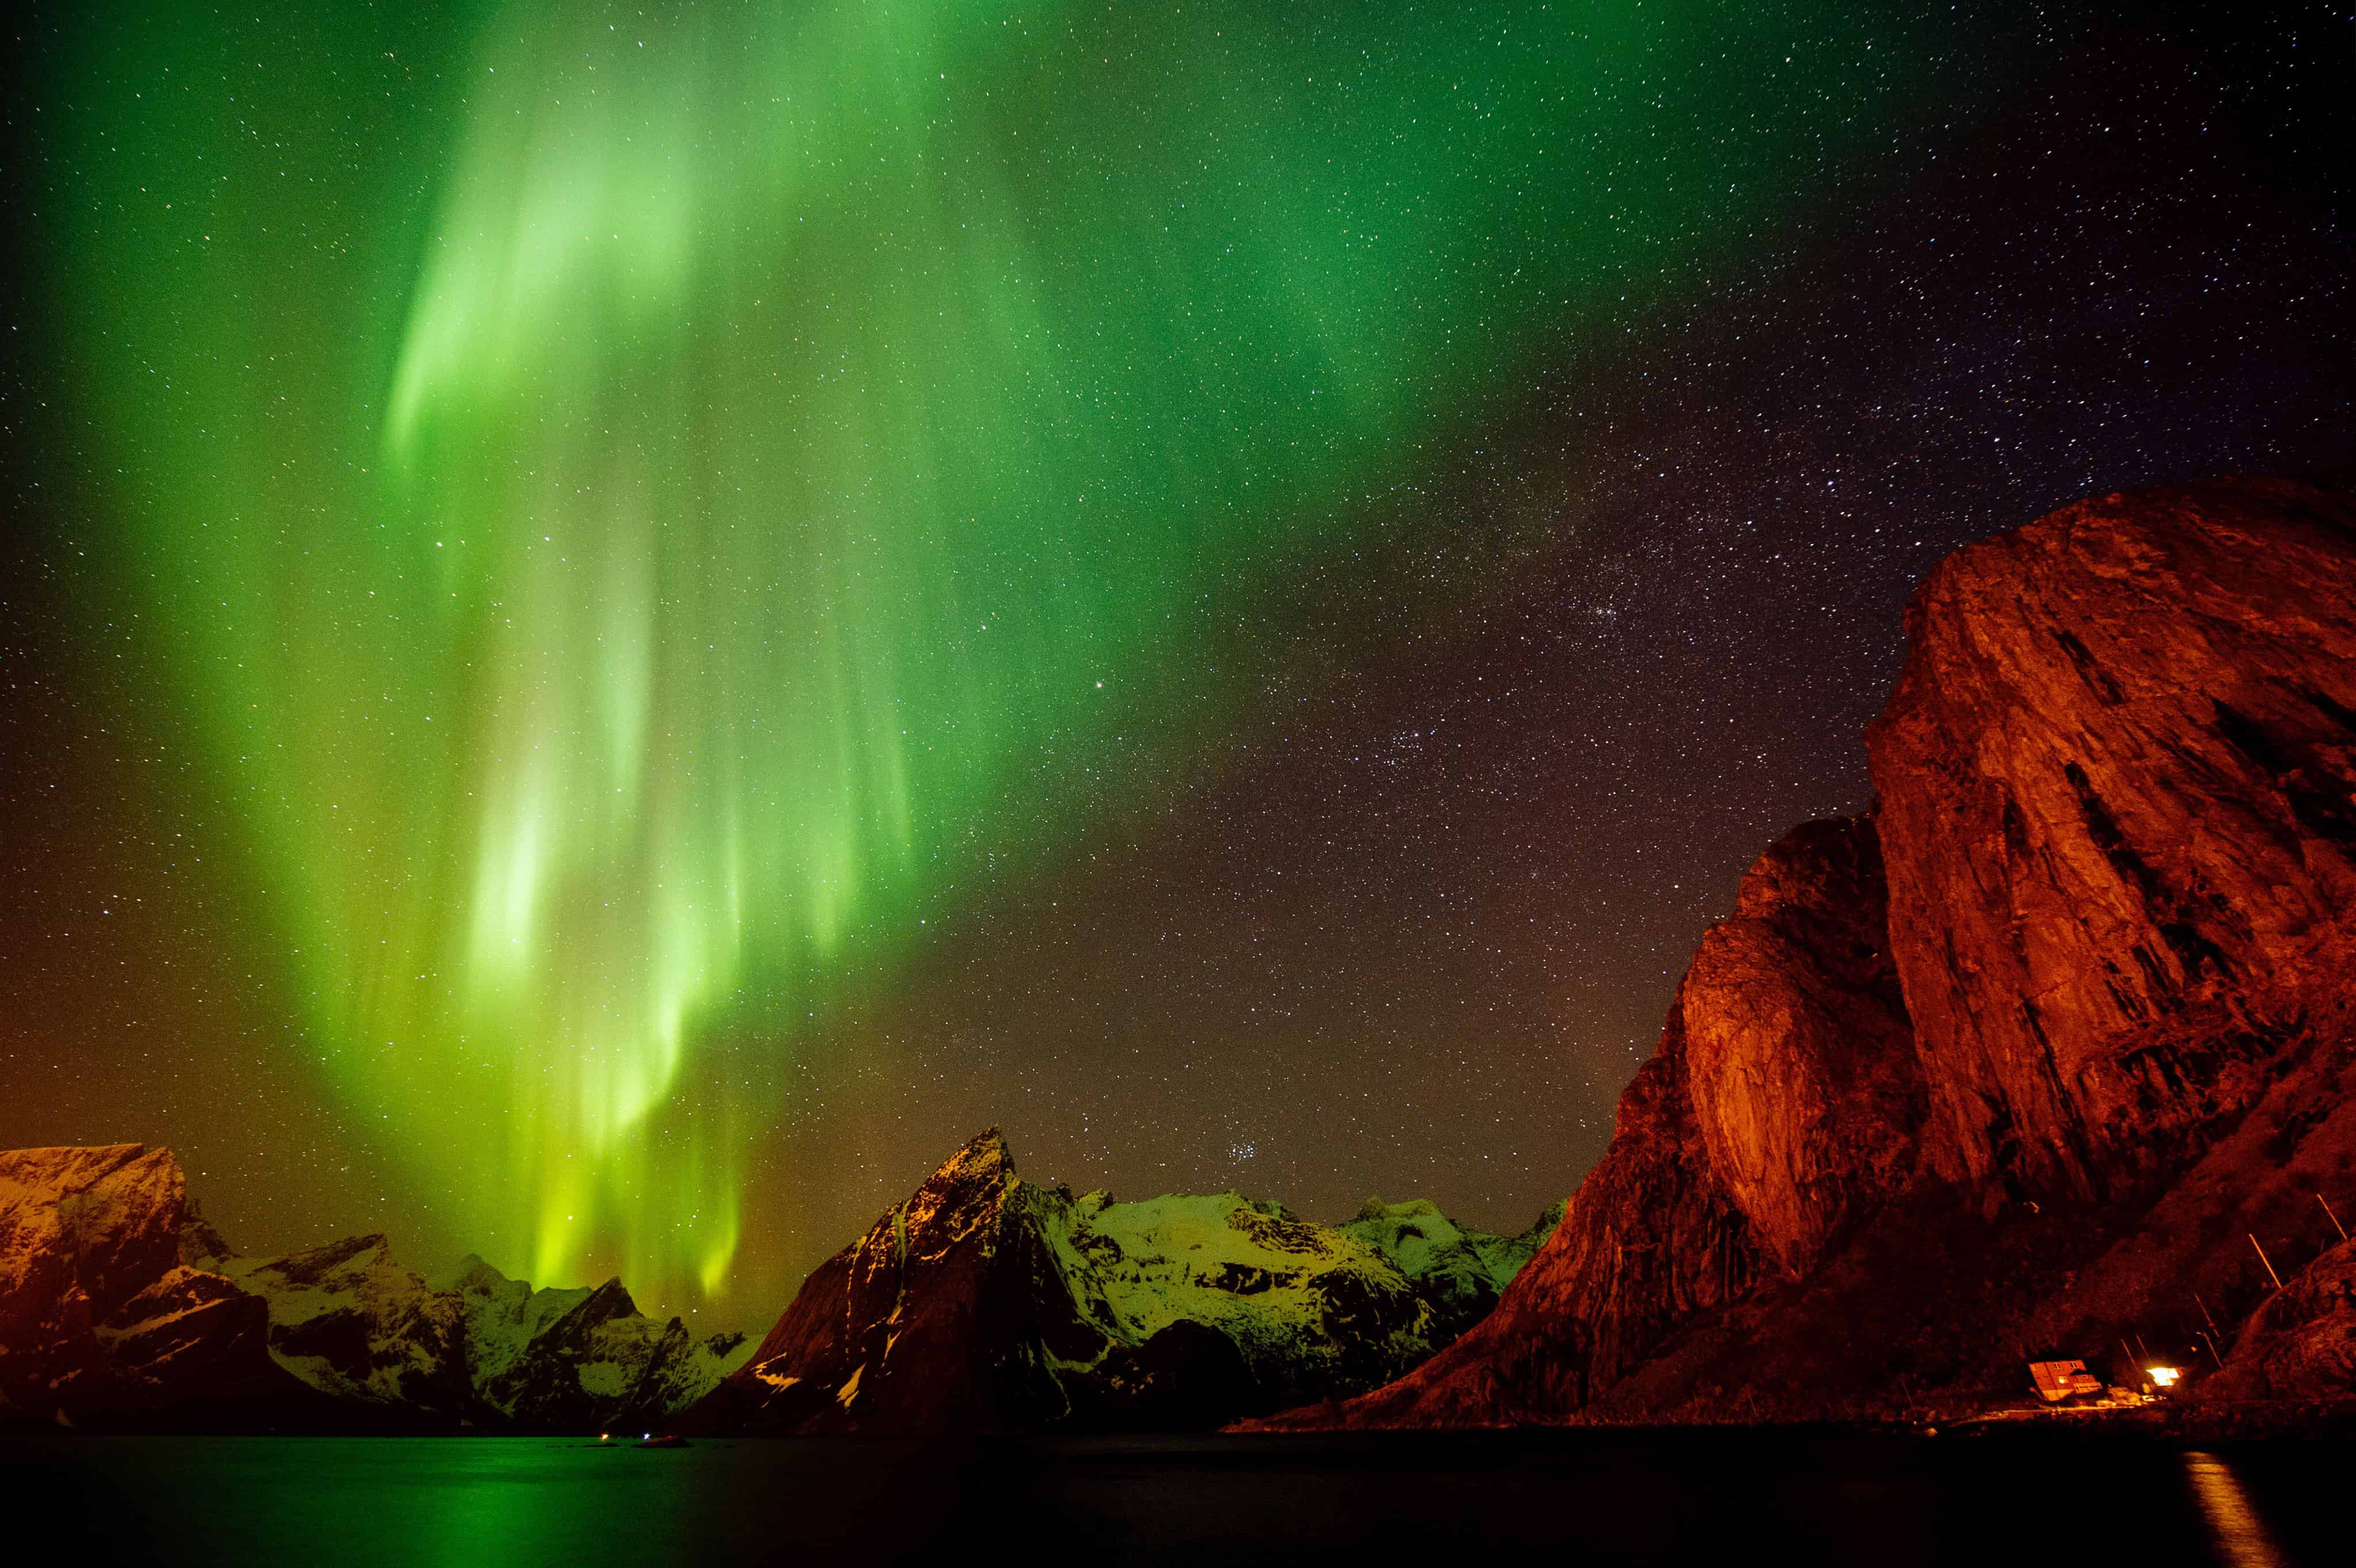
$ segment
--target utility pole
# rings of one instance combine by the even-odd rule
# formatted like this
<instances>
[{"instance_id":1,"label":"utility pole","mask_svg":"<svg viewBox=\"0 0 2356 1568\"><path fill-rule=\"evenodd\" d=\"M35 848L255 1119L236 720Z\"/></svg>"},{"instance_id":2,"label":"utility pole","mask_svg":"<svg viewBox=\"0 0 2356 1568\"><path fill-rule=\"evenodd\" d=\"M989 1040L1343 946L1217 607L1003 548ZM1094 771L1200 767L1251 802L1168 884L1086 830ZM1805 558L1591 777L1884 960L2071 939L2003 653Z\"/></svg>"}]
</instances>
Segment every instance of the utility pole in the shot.
<instances>
[{"instance_id":1,"label":"utility pole","mask_svg":"<svg viewBox=\"0 0 2356 1568\"><path fill-rule=\"evenodd\" d=\"M2284 1287L2273 1265L2255 1238L2254 1233L2245 1232L2260 1260L2273 1282L2277 1293Z\"/></svg>"},{"instance_id":2,"label":"utility pole","mask_svg":"<svg viewBox=\"0 0 2356 1568\"><path fill-rule=\"evenodd\" d=\"M2319 1204L2330 1219L2343 1242L2349 1240L2348 1234L2327 1201L2319 1192L2314 1195Z\"/></svg>"}]
</instances>

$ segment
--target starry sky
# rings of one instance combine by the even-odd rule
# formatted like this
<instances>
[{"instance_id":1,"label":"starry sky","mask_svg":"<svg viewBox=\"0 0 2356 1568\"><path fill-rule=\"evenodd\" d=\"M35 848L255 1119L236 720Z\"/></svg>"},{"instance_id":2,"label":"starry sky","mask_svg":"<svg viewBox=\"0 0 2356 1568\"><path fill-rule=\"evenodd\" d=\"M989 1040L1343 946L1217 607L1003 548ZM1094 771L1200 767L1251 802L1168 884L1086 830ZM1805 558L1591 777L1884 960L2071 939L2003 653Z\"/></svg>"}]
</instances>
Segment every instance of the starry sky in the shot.
<instances>
[{"instance_id":1,"label":"starry sky","mask_svg":"<svg viewBox=\"0 0 2356 1568\"><path fill-rule=\"evenodd\" d=\"M1027 1176L1128 1195L1237 1187L1336 1219L1368 1197L1429 1196L1468 1222L1517 1230L1593 1163L1692 946L1756 853L1791 823L1868 803L1858 733L1899 665L1903 597L1944 553L2083 494L2222 472L2346 463L2351 450L2349 13L2322 6L2252 24L2153 11L2128 26L2061 7L1664 4L1088 7L812 1L792 5L37 8L8 25L6 360L0 372L0 1143L169 1143L233 1242L260 1251L380 1229L420 1268L470 1249L547 1283L624 1274L645 1305L765 1321L798 1279L983 1124L1004 1125Z\"/></svg>"}]
</instances>

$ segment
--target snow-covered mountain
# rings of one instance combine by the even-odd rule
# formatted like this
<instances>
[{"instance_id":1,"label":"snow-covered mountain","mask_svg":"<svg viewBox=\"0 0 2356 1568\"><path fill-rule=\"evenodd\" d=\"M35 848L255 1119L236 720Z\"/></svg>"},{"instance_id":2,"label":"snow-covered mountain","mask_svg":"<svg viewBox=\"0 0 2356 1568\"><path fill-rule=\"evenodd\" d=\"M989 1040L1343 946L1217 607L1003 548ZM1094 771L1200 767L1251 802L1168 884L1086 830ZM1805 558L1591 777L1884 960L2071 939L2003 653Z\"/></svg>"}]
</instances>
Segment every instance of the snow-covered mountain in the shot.
<instances>
[{"instance_id":1,"label":"snow-covered mountain","mask_svg":"<svg viewBox=\"0 0 2356 1568\"><path fill-rule=\"evenodd\" d=\"M360 1236L270 1259L239 1256L199 1215L170 1152L136 1145L0 1152L0 1428L58 1424L124 1430L366 1432L637 1430L670 1423L687 1410L704 1428L856 1432L1190 1427L1368 1389L1422 1361L1483 1316L1559 1218L1511 1239L1462 1230L1428 1203L1370 1204L1344 1226L1321 1226L1237 1193L1130 1201L1023 1183L995 1130L974 1140L858 1241L815 1272L756 1354L742 1334L702 1335L642 1316L618 1279L591 1288L536 1290L472 1256L429 1278L402 1266L382 1235Z\"/></svg>"},{"instance_id":2,"label":"snow-covered mountain","mask_svg":"<svg viewBox=\"0 0 2356 1568\"><path fill-rule=\"evenodd\" d=\"M0 1151L0 1428L57 1423L139 1424L149 1427L301 1424L327 1402L276 1365L267 1349L268 1315L264 1302L218 1273L189 1266L181 1257L184 1235L209 1233L196 1219L180 1168L167 1151L123 1145Z\"/></svg>"},{"instance_id":3,"label":"snow-covered mountain","mask_svg":"<svg viewBox=\"0 0 2356 1568\"><path fill-rule=\"evenodd\" d=\"M460 1421L472 1414L472 1391L466 1373L463 1315L455 1299L429 1291L420 1278L397 1263L383 1235L351 1238L271 1260L228 1255L201 1256L193 1261L263 1300L268 1316L267 1342L274 1362L305 1384L340 1401Z\"/></svg>"},{"instance_id":4,"label":"snow-covered mountain","mask_svg":"<svg viewBox=\"0 0 2356 1568\"><path fill-rule=\"evenodd\" d=\"M1130 1203L1022 1182L995 1128L974 1139L860 1240L815 1271L754 1357L687 1419L698 1430L869 1433L1200 1427L1304 1401L1338 1397L1384 1382L1431 1355L1479 1317L1551 1231L1559 1211L1513 1239L1462 1230L1428 1203L1370 1204L1347 1226L1312 1225L1277 1205L1235 1195L1169 1196Z\"/></svg>"},{"instance_id":5,"label":"snow-covered mountain","mask_svg":"<svg viewBox=\"0 0 2356 1568\"><path fill-rule=\"evenodd\" d=\"M536 1291L471 1256L432 1283L398 1263L382 1235L359 1236L272 1259L238 1257L198 1213L172 1155L134 1145L0 1152L0 1422L204 1429L593 1431L650 1425L700 1400L750 1353L743 1334L692 1335L677 1317L660 1323L642 1316L617 1279L593 1288Z\"/></svg>"},{"instance_id":6,"label":"snow-covered mountain","mask_svg":"<svg viewBox=\"0 0 2356 1568\"><path fill-rule=\"evenodd\" d=\"M1564 1206L1557 1203L1528 1230L1508 1237L1459 1228L1427 1199L1414 1199L1393 1205L1371 1198L1356 1217L1337 1229L1383 1254L1412 1280L1430 1305L1446 1337L1452 1339L1489 1313L1515 1275L1527 1263L1559 1222Z\"/></svg>"},{"instance_id":7,"label":"snow-covered mountain","mask_svg":"<svg viewBox=\"0 0 2356 1568\"><path fill-rule=\"evenodd\" d=\"M477 1397L516 1426L535 1430L630 1429L658 1423L704 1397L752 1353L748 1336L733 1332L697 1337L677 1316L660 1323L641 1315L617 1278L593 1288L536 1290L470 1255L433 1284L463 1313L466 1373Z\"/></svg>"}]
</instances>

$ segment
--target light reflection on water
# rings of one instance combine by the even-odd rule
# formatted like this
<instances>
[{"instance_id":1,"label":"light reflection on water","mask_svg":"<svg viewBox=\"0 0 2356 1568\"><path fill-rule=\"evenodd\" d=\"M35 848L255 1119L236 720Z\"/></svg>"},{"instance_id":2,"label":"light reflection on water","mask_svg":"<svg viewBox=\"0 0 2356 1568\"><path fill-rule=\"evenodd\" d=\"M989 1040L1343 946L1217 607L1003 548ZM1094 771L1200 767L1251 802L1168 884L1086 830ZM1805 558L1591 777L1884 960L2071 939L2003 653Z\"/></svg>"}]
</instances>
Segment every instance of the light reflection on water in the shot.
<instances>
[{"instance_id":1,"label":"light reflection on water","mask_svg":"<svg viewBox=\"0 0 2356 1568\"><path fill-rule=\"evenodd\" d=\"M2283 1568L2286 1562L2231 1466L2214 1454L2195 1450L2183 1455L2190 1488L2207 1522L2220 1562L2233 1568Z\"/></svg>"},{"instance_id":2,"label":"light reflection on water","mask_svg":"<svg viewBox=\"0 0 2356 1568\"><path fill-rule=\"evenodd\" d=\"M1354 1567L1526 1560L1587 1568L1608 1564L2029 1565L2119 1563L2139 1568L2343 1568L2350 1560L2339 1502L2356 1444L2275 1443L2188 1454L2159 1444L1781 1431L1592 1431L1042 1440L703 1442L672 1451L544 1439L0 1439L0 1519L63 1523L75 1568L114 1563L525 1568L691 1568L717 1563L939 1563L1012 1547L1037 1562L1089 1561L1131 1568L1347 1560Z\"/></svg>"}]
</instances>

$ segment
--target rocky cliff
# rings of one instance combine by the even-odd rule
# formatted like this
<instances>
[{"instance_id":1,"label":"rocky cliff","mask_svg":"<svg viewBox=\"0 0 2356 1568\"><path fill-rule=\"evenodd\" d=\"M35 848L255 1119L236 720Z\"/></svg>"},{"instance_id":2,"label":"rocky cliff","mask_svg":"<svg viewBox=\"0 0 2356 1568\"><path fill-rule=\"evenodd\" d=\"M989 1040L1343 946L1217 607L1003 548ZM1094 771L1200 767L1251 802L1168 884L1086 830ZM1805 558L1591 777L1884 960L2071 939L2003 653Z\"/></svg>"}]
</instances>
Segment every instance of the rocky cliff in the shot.
<instances>
[{"instance_id":1,"label":"rocky cliff","mask_svg":"<svg viewBox=\"0 0 2356 1568\"><path fill-rule=\"evenodd\" d=\"M2283 481L2247 481L2090 501L1957 554L1922 588L1909 612L1910 660L1869 741L1890 883L1890 932L1933 1101L1928 1162L1987 1199L2055 1193L2109 1197L2138 1196L2245 1107L2311 1038L2310 1019L2345 1014L2344 969L2356 888L2356 518L2345 497Z\"/></svg>"},{"instance_id":2,"label":"rocky cliff","mask_svg":"<svg viewBox=\"0 0 2356 1568\"><path fill-rule=\"evenodd\" d=\"M2224 1333L2268 1296L2253 1238L2300 1264L2331 1240L2317 1195L2332 1186L2356 1201L2356 1034L2349 962L2356 954L2356 509L2341 488L2254 478L2088 500L1949 557L1912 599L1904 672L1866 741L1878 804L1868 819L1805 826L1768 852L1744 880L1734 918L1709 931L1679 988L1659 1049L1624 1092L1610 1151L1576 1193L1561 1228L1485 1321L1408 1378L1344 1405L1295 1412L1277 1425L1399 1425L1876 1413L1965 1402L2011 1388L2027 1345L2160 1340L2173 1358Z\"/></svg>"},{"instance_id":3,"label":"rocky cliff","mask_svg":"<svg viewBox=\"0 0 2356 1568\"><path fill-rule=\"evenodd\" d=\"M1462 1230L1427 1203L1370 1204L1348 1226L1323 1227L1235 1194L1121 1202L1022 1182L996 1130L977 1136L865 1235L816 1270L750 1360L687 1420L689 1431L884 1434L1197 1428L1300 1400L1356 1391L1398 1374L1484 1314L1549 1230L1551 1215L1519 1239Z\"/></svg>"},{"instance_id":4,"label":"rocky cliff","mask_svg":"<svg viewBox=\"0 0 2356 1568\"><path fill-rule=\"evenodd\" d=\"M148 1430L373 1432L456 1430L576 1432L652 1424L701 1398L747 1354L743 1335L692 1336L676 1317L660 1324L641 1316L617 1280L594 1289L535 1291L472 1258L433 1284L397 1263L383 1236L357 1237L273 1259L238 1257L198 1213L170 1151L129 1145L0 1152L0 1423Z\"/></svg>"},{"instance_id":5,"label":"rocky cliff","mask_svg":"<svg viewBox=\"0 0 2356 1568\"><path fill-rule=\"evenodd\" d=\"M267 1305L220 1275L183 1263L183 1242L210 1236L194 1219L181 1169L167 1151L125 1145L0 1151L0 1424L48 1423L67 1412L101 1424L139 1421L168 1430L225 1409L247 1412L257 1425L302 1418L323 1402L277 1367L269 1353Z\"/></svg>"}]
</instances>

